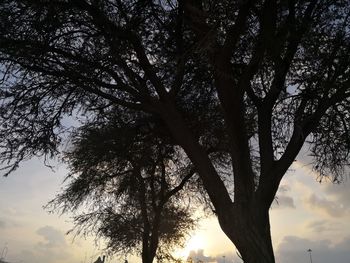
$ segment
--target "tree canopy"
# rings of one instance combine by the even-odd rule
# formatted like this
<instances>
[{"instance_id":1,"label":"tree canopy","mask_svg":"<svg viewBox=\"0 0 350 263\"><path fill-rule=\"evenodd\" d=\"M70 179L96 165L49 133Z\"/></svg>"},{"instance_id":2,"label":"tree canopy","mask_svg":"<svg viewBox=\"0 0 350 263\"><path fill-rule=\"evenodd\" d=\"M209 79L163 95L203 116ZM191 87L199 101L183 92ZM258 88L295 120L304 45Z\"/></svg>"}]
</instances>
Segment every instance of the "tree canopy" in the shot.
<instances>
[{"instance_id":1,"label":"tree canopy","mask_svg":"<svg viewBox=\"0 0 350 263\"><path fill-rule=\"evenodd\" d=\"M1 160L10 173L23 160L35 155L56 153L60 142L59 134L63 131L62 118L66 115L102 116L116 106L157 117L166 129L165 133L173 144L181 147L195 167L212 203L222 229L237 247L245 262L274 262L268 212L281 180L303 146L307 144L314 159L314 169L323 175L340 181L349 162L350 140L349 126L350 110L349 1L281 0L212 1L208 0L172 1L118 0L28 0L22 1L4 0L0 5L0 60L2 65L0 146L2 150ZM232 196L217 167L212 161L212 154L223 151L229 155L234 192Z\"/></svg>"},{"instance_id":2,"label":"tree canopy","mask_svg":"<svg viewBox=\"0 0 350 263\"><path fill-rule=\"evenodd\" d=\"M196 182L193 178L195 173L194 167L172 145L168 144L154 133L150 133L151 128L150 121L139 117L136 121L126 122L117 116L86 124L73 134L73 142L71 148L65 154L65 160L69 165L71 173L66 179L69 183L54 200L49 203L48 207L65 213L69 211L74 213L75 230L76 234L92 234L106 241L107 250L113 254L123 255L129 253L141 255L143 263L151 263L156 257L158 262L169 262L177 259L171 255L174 249L183 245L185 240L193 229L196 221L191 212L190 205L188 201L195 188ZM186 184L190 183L186 192L182 191Z\"/></svg>"}]
</instances>

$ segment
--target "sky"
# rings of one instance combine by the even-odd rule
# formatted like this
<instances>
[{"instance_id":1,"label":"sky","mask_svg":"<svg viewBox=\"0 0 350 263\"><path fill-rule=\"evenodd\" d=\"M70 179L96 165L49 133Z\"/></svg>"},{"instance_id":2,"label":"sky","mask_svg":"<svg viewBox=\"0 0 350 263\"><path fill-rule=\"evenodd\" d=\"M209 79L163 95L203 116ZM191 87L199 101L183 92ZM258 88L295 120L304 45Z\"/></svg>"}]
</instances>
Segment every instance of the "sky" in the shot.
<instances>
[{"instance_id":1,"label":"sky","mask_svg":"<svg viewBox=\"0 0 350 263\"><path fill-rule=\"evenodd\" d=\"M87 239L65 234L73 226L68 215L53 214L43 209L44 205L58 193L62 187L62 181L67 172L63 164L57 164L53 170L44 166L41 160L33 159L25 163L13 174L5 178L0 176L0 258L15 263L91 263L100 255L103 244L95 244L92 237ZM301 156L293 165L283 180L275 202L271 209L271 230L277 263L310 263L308 249L311 249L313 263L350 263L350 179L345 179L343 184L333 184L328 181L318 182L318 176L312 171L307 163L308 158ZM179 249L174 252L177 256L186 258L190 255L193 259L200 259L204 262L223 263L237 263L241 262L234 247L221 231L215 217L211 217L201 221L197 229L189 239L184 249ZM128 257L129 263L137 263L142 261L135 257ZM112 263L123 262L122 259L111 259L107 258L106 263Z\"/></svg>"}]
</instances>

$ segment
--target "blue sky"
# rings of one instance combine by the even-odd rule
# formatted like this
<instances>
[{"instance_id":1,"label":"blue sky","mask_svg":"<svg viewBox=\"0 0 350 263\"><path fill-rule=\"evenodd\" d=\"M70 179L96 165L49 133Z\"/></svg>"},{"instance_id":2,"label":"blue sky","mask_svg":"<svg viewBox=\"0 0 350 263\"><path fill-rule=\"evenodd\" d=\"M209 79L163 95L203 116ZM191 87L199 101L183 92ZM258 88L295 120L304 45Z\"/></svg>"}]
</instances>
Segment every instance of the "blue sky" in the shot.
<instances>
[{"instance_id":1,"label":"blue sky","mask_svg":"<svg viewBox=\"0 0 350 263\"><path fill-rule=\"evenodd\" d=\"M0 177L0 253L5 249L3 255L5 259L12 262L35 263L88 263L97 258L100 252L99 245L94 243L92 239L75 238L73 243L73 237L65 234L72 226L68 216L60 216L56 214L50 214L42 208L62 187L61 183L67 171L63 165L58 165L52 170L44 166L40 160L35 159L25 163L13 174L6 178ZM309 256L306 250L311 248L313 261L317 263L350 263L350 183L348 178L343 184L337 185L325 181L321 184L317 182L317 174L313 173L306 163L308 159L302 156L293 165L281 185L276 202L271 209L271 225L277 263L309 263ZM236 255L236 251L231 243L220 230L215 218L208 218L202 221L185 248L176 251L176 254L185 257L191 252L192 257L209 262L225 263L232 262L241 262ZM128 259L132 263L141 262L136 257Z\"/></svg>"}]
</instances>

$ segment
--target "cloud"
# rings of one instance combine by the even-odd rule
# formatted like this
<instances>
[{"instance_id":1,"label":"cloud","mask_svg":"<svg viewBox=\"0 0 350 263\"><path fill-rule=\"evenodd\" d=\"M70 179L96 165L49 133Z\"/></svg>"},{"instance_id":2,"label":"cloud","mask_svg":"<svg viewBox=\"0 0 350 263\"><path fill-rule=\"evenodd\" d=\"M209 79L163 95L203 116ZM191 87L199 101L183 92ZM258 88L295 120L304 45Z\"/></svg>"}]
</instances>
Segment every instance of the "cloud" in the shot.
<instances>
[{"instance_id":1,"label":"cloud","mask_svg":"<svg viewBox=\"0 0 350 263\"><path fill-rule=\"evenodd\" d=\"M20 227L21 225L15 221L11 219L4 217L6 218L0 218L0 229L3 229L8 228L6 229L13 227Z\"/></svg>"},{"instance_id":2,"label":"cloud","mask_svg":"<svg viewBox=\"0 0 350 263\"><path fill-rule=\"evenodd\" d=\"M44 242L38 242L35 247L35 256L39 258L44 258L49 256L54 258L52 262L57 262L54 260L61 260L66 259L70 256L69 249L67 244L63 233L53 227L49 226L45 226L38 229L36 233L44 239Z\"/></svg>"},{"instance_id":3,"label":"cloud","mask_svg":"<svg viewBox=\"0 0 350 263\"><path fill-rule=\"evenodd\" d=\"M64 236L61 232L50 226L46 226L39 228L36 232L36 233L44 238L45 242L39 242L38 245L49 248L53 248L62 247L66 246L66 242Z\"/></svg>"},{"instance_id":4,"label":"cloud","mask_svg":"<svg viewBox=\"0 0 350 263\"><path fill-rule=\"evenodd\" d=\"M20 217L25 216L25 213L19 209L15 207L11 206L7 206L6 204L6 207L0 207L0 213L7 216L12 217Z\"/></svg>"},{"instance_id":5,"label":"cloud","mask_svg":"<svg viewBox=\"0 0 350 263\"><path fill-rule=\"evenodd\" d=\"M289 196L283 195L277 195L275 201L273 205L273 208L296 208L294 202L293 198Z\"/></svg>"},{"instance_id":6,"label":"cloud","mask_svg":"<svg viewBox=\"0 0 350 263\"><path fill-rule=\"evenodd\" d=\"M325 198L321 198L317 196L313 193L306 201L311 207L315 209L325 213L330 216L335 217L341 217L345 215L347 211L346 210L342 204L334 201L331 201Z\"/></svg>"},{"instance_id":7,"label":"cloud","mask_svg":"<svg viewBox=\"0 0 350 263\"><path fill-rule=\"evenodd\" d=\"M315 241L307 239L294 236L287 236L278 247L276 251L276 262L286 263L305 262L309 262L309 255L307 251L308 249L312 249L312 258L314 262L321 263L345 263L349 262L350 254L350 237L349 237L338 243L333 243L328 240Z\"/></svg>"},{"instance_id":8,"label":"cloud","mask_svg":"<svg viewBox=\"0 0 350 263\"><path fill-rule=\"evenodd\" d=\"M189 254L188 259L192 259L195 262L202 261L203 263L216 262L213 260L215 260L214 258L205 256L204 254L204 250L202 249L198 249L197 251L193 250L191 250Z\"/></svg>"},{"instance_id":9,"label":"cloud","mask_svg":"<svg viewBox=\"0 0 350 263\"><path fill-rule=\"evenodd\" d=\"M272 207L276 209L277 208L281 209L286 208L296 208L295 204L294 203L294 199L289 195L290 189L290 187L286 185L281 185L279 189Z\"/></svg>"},{"instance_id":10,"label":"cloud","mask_svg":"<svg viewBox=\"0 0 350 263\"><path fill-rule=\"evenodd\" d=\"M73 261L70 261L71 254L67 253L67 251L57 251L51 250L41 251L29 249L25 249L20 251L18 255L17 254L15 258L24 259L26 260L22 262L31 263L36 263L40 262L47 263L61 263L63 262L68 263L73 263Z\"/></svg>"},{"instance_id":11,"label":"cloud","mask_svg":"<svg viewBox=\"0 0 350 263\"><path fill-rule=\"evenodd\" d=\"M189 257L187 258L192 260L192 262L215 263L242 263L242 261L238 256L238 255L231 252L218 254L214 256L207 256L203 255L205 254L203 249L198 249L200 250L194 251L195 250L190 251Z\"/></svg>"},{"instance_id":12,"label":"cloud","mask_svg":"<svg viewBox=\"0 0 350 263\"><path fill-rule=\"evenodd\" d=\"M350 193L349 189L350 185L350 180L345 181L345 182L338 184L329 183L325 184L325 193L327 194L335 200L336 200L336 202L342 205L346 210L350 210Z\"/></svg>"},{"instance_id":13,"label":"cloud","mask_svg":"<svg viewBox=\"0 0 350 263\"><path fill-rule=\"evenodd\" d=\"M306 224L306 227L312 231L318 233L328 232L333 231L337 231L341 230L341 226L338 221L336 224L335 222L331 222L327 220L315 220Z\"/></svg>"},{"instance_id":14,"label":"cloud","mask_svg":"<svg viewBox=\"0 0 350 263\"><path fill-rule=\"evenodd\" d=\"M231 252L231 253L220 254L214 257L214 262L219 263L242 263L242 259L239 258L237 254Z\"/></svg>"},{"instance_id":15,"label":"cloud","mask_svg":"<svg viewBox=\"0 0 350 263\"><path fill-rule=\"evenodd\" d=\"M45 226L38 229L35 233L42 237L43 241L41 241L31 246L29 246L20 250L16 253L14 253L14 257L21 260L25 260L26 263L36 263L40 262L51 263L61 263L63 262L68 263L72 262L70 259L72 260L71 248L67 244L63 233L51 226Z\"/></svg>"}]
</instances>

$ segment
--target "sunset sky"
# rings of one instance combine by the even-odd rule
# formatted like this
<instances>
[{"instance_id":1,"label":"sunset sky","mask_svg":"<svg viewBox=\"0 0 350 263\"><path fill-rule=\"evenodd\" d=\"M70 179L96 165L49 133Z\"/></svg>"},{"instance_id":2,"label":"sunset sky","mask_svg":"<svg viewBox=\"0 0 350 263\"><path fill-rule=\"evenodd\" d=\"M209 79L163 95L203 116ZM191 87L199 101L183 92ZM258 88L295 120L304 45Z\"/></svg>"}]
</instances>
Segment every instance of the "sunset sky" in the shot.
<instances>
[{"instance_id":1,"label":"sunset sky","mask_svg":"<svg viewBox=\"0 0 350 263\"><path fill-rule=\"evenodd\" d=\"M64 165L57 165L53 171L43 165L40 160L32 160L25 163L13 174L6 178L0 177L0 256L11 262L36 263L89 263L96 259L99 254L98 246L91 240L76 238L73 243L73 236L64 234L73 226L69 221L69 216L60 216L56 214L50 214L42 208L62 187L61 182L67 172ZM283 181L278 196L278 204L274 203L271 213L272 234L277 263L310 263L309 255L307 249L312 249L312 258L314 263L350 263L350 183L348 178L343 184L335 185L325 181L321 184L317 182L317 174L313 173L308 165L308 158L299 157ZM215 218L204 219L184 249L175 251L176 255L186 258L190 254L193 259L200 259L206 262L216 262L220 263L241 262L236 255L236 250L220 229ZM140 262L140 259L128 257L130 263ZM117 259L107 259L107 262L123 262Z\"/></svg>"}]
</instances>

